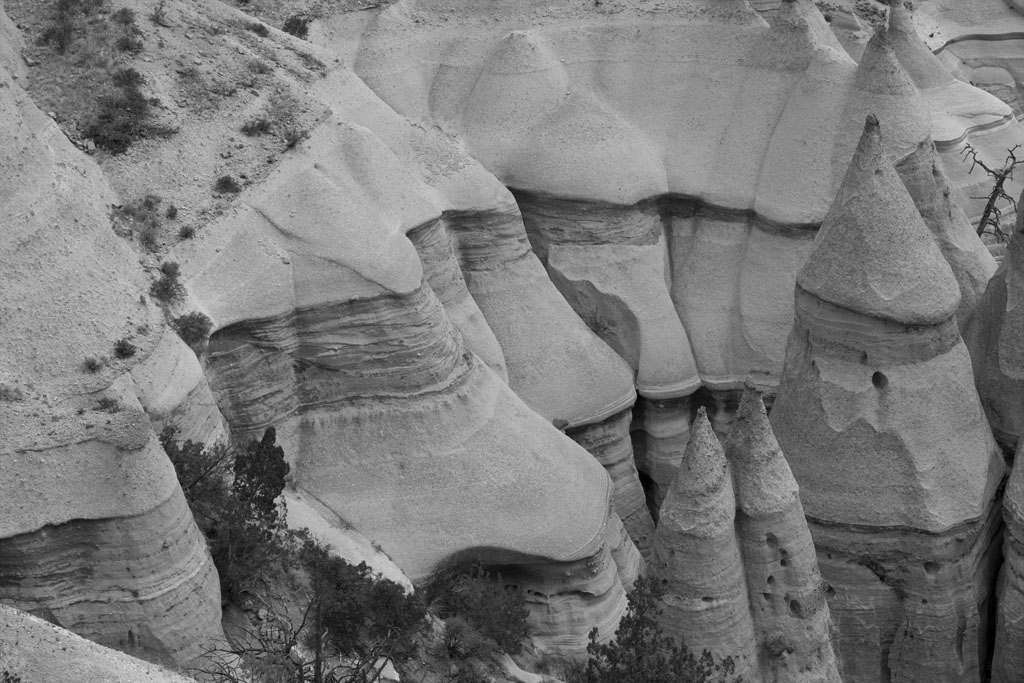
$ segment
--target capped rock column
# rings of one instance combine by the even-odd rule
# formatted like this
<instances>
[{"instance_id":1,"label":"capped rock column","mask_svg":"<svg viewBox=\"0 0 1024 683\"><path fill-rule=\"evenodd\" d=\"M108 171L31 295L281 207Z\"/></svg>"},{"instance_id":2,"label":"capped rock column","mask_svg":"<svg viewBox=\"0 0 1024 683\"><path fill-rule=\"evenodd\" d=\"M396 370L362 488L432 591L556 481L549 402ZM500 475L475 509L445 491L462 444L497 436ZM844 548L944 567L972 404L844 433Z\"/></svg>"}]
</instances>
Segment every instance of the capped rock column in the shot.
<instances>
[{"instance_id":1,"label":"capped rock column","mask_svg":"<svg viewBox=\"0 0 1024 683\"><path fill-rule=\"evenodd\" d=\"M836 651L845 683L887 680L898 682L978 681L987 643L986 626L991 582L999 550L992 544L999 525L995 496L1004 469L974 389L969 359L954 318L960 301L958 282L885 153L877 119L869 117L855 156L817 238L814 251L797 278L795 324L788 343L784 371L771 422L797 480L837 629Z\"/></svg>"},{"instance_id":2,"label":"capped rock column","mask_svg":"<svg viewBox=\"0 0 1024 683\"><path fill-rule=\"evenodd\" d=\"M830 640L831 618L811 536L806 523L797 484L771 429L763 402L755 389L747 387L725 448L735 481L737 505L736 529L748 581L750 606L757 634L760 666L765 680L783 682L840 682L836 659Z\"/></svg>"},{"instance_id":3,"label":"capped rock column","mask_svg":"<svg viewBox=\"0 0 1024 683\"><path fill-rule=\"evenodd\" d=\"M747 584L734 526L736 503L729 466L721 445L712 429L704 408L700 408L680 466L662 505L654 543L651 572L665 587L661 624L664 632L682 641L692 653L710 651L716 662L730 656L736 665L730 681L741 679L749 683L759 680L754 629L748 602Z\"/></svg>"}]
</instances>

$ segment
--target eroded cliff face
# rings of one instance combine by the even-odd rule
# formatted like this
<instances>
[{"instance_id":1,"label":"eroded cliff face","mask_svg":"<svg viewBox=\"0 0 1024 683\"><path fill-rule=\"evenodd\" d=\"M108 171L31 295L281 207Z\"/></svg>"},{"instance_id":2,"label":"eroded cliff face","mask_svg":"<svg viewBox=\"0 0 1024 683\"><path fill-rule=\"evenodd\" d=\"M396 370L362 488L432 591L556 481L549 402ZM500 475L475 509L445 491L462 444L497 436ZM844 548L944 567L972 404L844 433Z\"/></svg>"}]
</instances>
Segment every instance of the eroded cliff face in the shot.
<instances>
[{"instance_id":1,"label":"eroded cliff face","mask_svg":"<svg viewBox=\"0 0 1024 683\"><path fill-rule=\"evenodd\" d=\"M999 506L996 494L1004 468L973 387L969 356L955 326L960 288L884 152L876 120L870 118L857 152L796 286L796 318L787 348L786 365L771 420L795 474L829 594L837 631L836 649L845 681L877 681L881 671L895 681L975 681L980 677L988 644L987 621L992 602L991 582L998 563Z\"/></svg>"},{"instance_id":2,"label":"eroded cliff face","mask_svg":"<svg viewBox=\"0 0 1024 683\"><path fill-rule=\"evenodd\" d=\"M444 227L447 200L404 167L379 138L366 129L332 119L313 132L307 151L283 162L256 195L242 197L247 205L221 224L215 236L183 255L192 295L205 306L218 327L210 342L207 374L229 421L238 434L255 434L272 424L292 462L292 486L381 546L414 582L425 578L443 564L479 560L527 588L536 638L548 649L578 651L596 624L608 638L625 606L623 585L631 585L643 564L615 509L629 521L645 510L638 482L619 496L601 463L527 406L469 346L431 282L462 288L454 244ZM629 449L591 433L582 436L618 480L636 479ZM612 432L629 433L612 418Z\"/></svg>"},{"instance_id":3,"label":"eroded cliff face","mask_svg":"<svg viewBox=\"0 0 1024 683\"><path fill-rule=\"evenodd\" d=\"M4 331L0 343L0 472L0 599L97 642L150 658L184 665L221 636L219 582L203 538L193 521L172 468L155 435L161 424L181 425L193 436L212 441L223 435L223 424L194 355L168 330L158 307L145 294L149 281L130 249L110 228L109 207L116 200L96 165L81 155L27 97L6 65L0 64L0 222L5 228L0 250L0 317ZM120 358L114 354L114 341L128 339L136 347L135 356ZM95 373L84 368L87 357L96 359Z\"/></svg>"}]
</instances>

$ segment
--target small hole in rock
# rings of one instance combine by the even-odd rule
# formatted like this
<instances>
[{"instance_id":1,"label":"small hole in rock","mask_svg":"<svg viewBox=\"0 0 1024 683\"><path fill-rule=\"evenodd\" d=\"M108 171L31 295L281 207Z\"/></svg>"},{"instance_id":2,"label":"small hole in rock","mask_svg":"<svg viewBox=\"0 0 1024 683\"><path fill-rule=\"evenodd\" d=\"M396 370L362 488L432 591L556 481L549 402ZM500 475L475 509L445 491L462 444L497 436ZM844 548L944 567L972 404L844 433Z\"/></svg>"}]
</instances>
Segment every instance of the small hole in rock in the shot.
<instances>
[{"instance_id":1,"label":"small hole in rock","mask_svg":"<svg viewBox=\"0 0 1024 683\"><path fill-rule=\"evenodd\" d=\"M879 389L883 389L887 386L888 380L886 376L882 373L877 371L872 374L871 382L874 386Z\"/></svg>"}]
</instances>

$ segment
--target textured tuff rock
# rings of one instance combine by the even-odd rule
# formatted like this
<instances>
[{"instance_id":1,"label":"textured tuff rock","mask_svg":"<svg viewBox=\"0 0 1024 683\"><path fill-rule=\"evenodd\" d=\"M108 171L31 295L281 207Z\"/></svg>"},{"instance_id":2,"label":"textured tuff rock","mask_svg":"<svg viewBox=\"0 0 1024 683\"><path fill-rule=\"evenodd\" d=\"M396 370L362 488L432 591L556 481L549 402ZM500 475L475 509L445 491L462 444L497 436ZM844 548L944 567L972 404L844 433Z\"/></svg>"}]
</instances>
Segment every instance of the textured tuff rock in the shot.
<instances>
[{"instance_id":1,"label":"textured tuff rock","mask_svg":"<svg viewBox=\"0 0 1024 683\"><path fill-rule=\"evenodd\" d=\"M743 397L736 420L726 445L726 453L733 472L737 501L736 530L748 582L750 606L758 642L759 662L765 680L775 681L840 682L836 659L830 640L831 626L830 614L812 540L800 501L798 486L771 429L764 406L756 389L748 388Z\"/></svg>"},{"instance_id":2,"label":"textured tuff rock","mask_svg":"<svg viewBox=\"0 0 1024 683\"><path fill-rule=\"evenodd\" d=\"M975 381L987 416L996 437L1005 448L1013 448L1018 442L1024 428L1024 308L1021 304L1024 300L1024 220L1019 216L1010 239L1007 252L997 272L990 281L973 315L965 326L964 336L973 360Z\"/></svg>"},{"instance_id":3,"label":"textured tuff rock","mask_svg":"<svg viewBox=\"0 0 1024 683\"><path fill-rule=\"evenodd\" d=\"M960 302L957 312L957 320L962 326L979 302L990 278L996 270L995 260L959 206L954 201L950 184L931 139L927 139L918 146L917 150L897 164L896 168L926 225L930 230L957 280L960 291Z\"/></svg>"},{"instance_id":4,"label":"textured tuff rock","mask_svg":"<svg viewBox=\"0 0 1024 683\"><path fill-rule=\"evenodd\" d=\"M592 625L610 634L624 607L623 583L630 584L641 566L635 547L624 533L618 515L610 511L614 487L599 462L525 405L500 378L469 351L432 286L422 258L406 235L439 218L444 200L404 169L395 155L369 130L334 119L314 130L308 152L288 158L236 214L223 221L207 241L194 244L184 265L194 297L205 305L218 328L210 342L208 376L234 432L252 434L273 423L286 452L293 456L292 477L296 490L379 544L413 582L422 579L443 563L476 560L499 567L504 578L521 581L531 597L533 622L547 648L580 650Z\"/></svg>"},{"instance_id":5,"label":"textured tuff rock","mask_svg":"<svg viewBox=\"0 0 1024 683\"><path fill-rule=\"evenodd\" d=\"M799 485L838 632L836 649L845 681L877 681L880 670L894 681L977 681L985 649L989 589L997 553L998 507L994 499L1003 467L974 390L968 356L954 321L960 298L957 281L886 155L876 120L869 119L853 162L816 241L815 249L796 281L796 318L787 348L785 369L772 415L773 427Z\"/></svg>"},{"instance_id":6,"label":"textured tuff rock","mask_svg":"<svg viewBox=\"0 0 1024 683\"><path fill-rule=\"evenodd\" d=\"M72 632L0 603L0 668L23 681L102 681L106 683L188 683L193 680L156 665L133 658L84 639Z\"/></svg>"},{"instance_id":7,"label":"textured tuff rock","mask_svg":"<svg viewBox=\"0 0 1024 683\"><path fill-rule=\"evenodd\" d=\"M931 12L930 17L916 17L901 3L892 3L889 15L889 31L894 49L902 65L921 92L921 97L932 116L932 136L953 186L957 202L974 221L979 219L991 186L990 178L979 169L969 172L970 165L961 162L967 144L977 150L978 158L994 168L1003 166L1007 150L1020 143L1020 126L1013 110L1019 112L1021 100L1016 85L1024 71L1019 66L1019 44L1004 39L1018 34L1024 26L1024 20L1009 10L1003 2L969 0L961 3L941 3L942 15L936 15L931 3L919 4L918 13ZM1019 178L1007 181L1008 194L1015 196L1023 190ZM923 34L931 36L932 47L925 45L915 24L915 18L924 22ZM969 26L959 26L959 17L969 17ZM1015 209L1007 205L1004 209L1011 217ZM936 54L932 49L947 47Z\"/></svg>"},{"instance_id":8,"label":"textured tuff rock","mask_svg":"<svg viewBox=\"0 0 1024 683\"><path fill-rule=\"evenodd\" d=\"M435 132L413 125L393 111L352 74L338 70L320 88L321 96L345 119L368 128L440 198L441 217L409 231L432 288L443 301L456 295L470 313L464 316L446 301L446 311L462 332L468 346L503 377L528 406L552 422L569 427L571 437L584 436L580 443L606 465L616 487L616 508L646 555L652 523L637 494L641 489L628 447L628 422L618 418L636 399L630 368L580 320L549 279L536 255L531 251L519 209L509 191L460 148ZM601 432L598 438L585 437L591 431ZM619 442L619 447L609 447L609 440ZM474 324L459 324L469 318Z\"/></svg>"},{"instance_id":9,"label":"textured tuff rock","mask_svg":"<svg viewBox=\"0 0 1024 683\"><path fill-rule=\"evenodd\" d=\"M58 128L33 105L0 64L0 224L4 225L0 248L0 386L0 599L103 644L183 664L221 635L218 580L203 539L185 503L173 469L154 435L159 424L188 420L192 435L217 438L224 427L193 355L166 329L160 309L144 295L149 281L131 248L111 230L108 210L117 201L96 166L73 148ZM110 358L117 339L129 339L138 348L133 358ZM83 368L86 357L106 358L93 374ZM101 398L118 409L101 410Z\"/></svg>"},{"instance_id":10,"label":"textured tuff rock","mask_svg":"<svg viewBox=\"0 0 1024 683\"><path fill-rule=\"evenodd\" d=\"M736 665L732 680L742 679L751 683L761 680L754 626L751 614L746 576L735 529L736 503L730 469L723 450L708 421L705 410L701 408L694 423L683 459L661 506L651 567L652 574L665 588L661 624L665 633L683 641L693 653L709 651L717 661L730 656Z\"/></svg>"},{"instance_id":11,"label":"textured tuff rock","mask_svg":"<svg viewBox=\"0 0 1024 683\"><path fill-rule=\"evenodd\" d=\"M1009 683L1019 680L1024 666L1024 461L1021 457L1024 446L1019 445L1016 451L1013 469L1007 482L1002 501L1003 515L1005 526L1003 546L1004 562L1000 572L997 589L998 607L994 636L995 641L992 666L992 683Z\"/></svg>"}]
</instances>

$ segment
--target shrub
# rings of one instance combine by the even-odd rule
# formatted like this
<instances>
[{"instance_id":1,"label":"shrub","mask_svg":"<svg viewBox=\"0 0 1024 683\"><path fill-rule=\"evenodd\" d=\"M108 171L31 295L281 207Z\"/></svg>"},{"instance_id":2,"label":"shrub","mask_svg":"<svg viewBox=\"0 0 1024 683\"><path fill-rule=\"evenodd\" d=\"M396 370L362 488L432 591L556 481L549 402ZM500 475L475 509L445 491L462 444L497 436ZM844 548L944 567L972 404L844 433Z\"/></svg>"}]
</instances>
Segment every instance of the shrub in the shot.
<instances>
[{"instance_id":1,"label":"shrub","mask_svg":"<svg viewBox=\"0 0 1024 683\"><path fill-rule=\"evenodd\" d=\"M190 441L180 445L174 442L174 429L166 429L160 434L161 443L175 467L179 481L199 526L206 536L213 560L220 576L223 596L227 601L239 603L243 594L258 587L269 574L287 564L293 552L291 540L276 501L284 486L283 474L278 477L282 464L287 473L282 449L276 446L273 428L267 430L261 442L252 442L244 451L230 452L220 445L210 449ZM227 485L233 456L235 479L232 485ZM250 462L253 452L259 452L261 460L255 466Z\"/></svg>"},{"instance_id":2,"label":"shrub","mask_svg":"<svg viewBox=\"0 0 1024 683\"><path fill-rule=\"evenodd\" d=\"M150 290L151 295L158 300L166 304L181 298L184 294L184 288L179 279L179 267L177 263L171 262L165 262L161 267L161 276L151 285Z\"/></svg>"},{"instance_id":3,"label":"shrub","mask_svg":"<svg viewBox=\"0 0 1024 683\"><path fill-rule=\"evenodd\" d=\"M166 11L166 0L158 0L150 16L150 20L154 23L161 26L168 27Z\"/></svg>"},{"instance_id":4,"label":"shrub","mask_svg":"<svg viewBox=\"0 0 1024 683\"><path fill-rule=\"evenodd\" d=\"M707 649L698 657L661 632L657 617L660 612L661 586L654 579L638 578L628 599L629 607L622 619L612 642L605 644L598 644L596 627L590 634L591 641L587 648L589 655L584 683L704 683L734 674L735 664L730 656L716 664Z\"/></svg>"},{"instance_id":5,"label":"shrub","mask_svg":"<svg viewBox=\"0 0 1024 683\"><path fill-rule=\"evenodd\" d=\"M270 133L272 129L272 126L269 120L264 117L260 117L247 121L241 128L241 132L248 136L256 136Z\"/></svg>"},{"instance_id":6,"label":"shrub","mask_svg":"<svg viewBox=\"0 0 1024 683\"><path fill-rule=\"evenodd\" d=\"M374 659L384 643L390 657L399 662L408 659L415 651L413 637L422 626L426 612L417 594L406 595L401 586L389 580L375 578L367 564L353 565L329 553L325 547L307 539L300 550L300 559L310 578L313 592L314 628L309 638L311 647L317 648L316 633L326 633L326 642L318 643L322 649L348 656L370 657Z\"/></svg>"},{"instance_id":7,"label":"shrub","mask_svg":"<svg viewBox=\"0 0 1024 683\"><path fill-rule=\"evenodd\" d=\"M166 210L165 215L167 219L172 220L176 218L178 213L177 207L173 204L169 204Z\"/></svg>"},{"instance_id":8,"label":"shrub","mask_svg":"<svg viewBox=\"0 0 1024 683\"><path fill-rule=\"evenodd\" d=\"M114 353L115 357L124 359L134 356L137 350L136 346L125 338L120 338L114 344Z\"/></svg>"},{"instance_id":9,"label":"shrub","mask_svg":"<svg viewBox=\"0 0 1024 683\"><path fill-rule=\"evenodd\" d=\"M225 175L218 178L215 184L216 191L223 194L230 193L239 193L242 189L238 182L230 175Z\"/></svg>"},{"instance_id":10,"label":"shrub","mask_svg":"<svg viewBox=\"0 0 1024 683\"><path fill-rule=\"evenodd\" d=\"M112 18L115 22L124 26L133 26L136 22L135 12L131 9L126 7L119 9L113 13Z\"/></svg>"},{"instance_id":11,"label":"shrub","mask_svg":"<svg viewBox=\"0 0 1024 683\"><path fill-rule=\"evenodd\" d=\"M522 590L518 587L501 585L501 576L493 577L478 563L470 568L449 570L432 577L425 588L426 598L432 610L443 618L459 617L463 619L496 647L513 654L521 650L521 642L527 635L526 619L528 614Z\"/></svg>"},{"instance_id":12,"label":"shrub","mask_svg":"<svg viewBox=\"0 0 1024 683\"><path fill-rule=\"evenodd\" d=\"M111 397L103 397L98 400L97 409L105 412L115 413L120 411L120 406L117 400Z\"/></svg>"},{"instance_id":13,"label":"shrub","mask_svg":"<svg viewBox=\"0 0 1024 683\"><path fill-rule=\"evenodd\" d=\"M268 27L262 23L256 22L252 22L245 27L250 31L262 37L266 37L270 34Z\"/></svg>"},{"instance_id":14,"label":"shrub","mask_svg":"<svg viewBox=\"0 0 1024 683\"><path fill-rule=\"evenodd\" d=\"M121 52L132 54L137 54L142 52L144 48L142 40L135 36L124 35L118 38L115 43L115 47Z\"/></svg>"},{"instance_id":15,"label":"shrub","mask_svg":"<svg viewBox=\"0 0 1024 683\"><path fill-rule=\"evenodd\" d=\"M140 241L144 247L151 251L156 251L159 246L158 240L161 226L161 221L158 208L162 200L158 195L148 194L116 209L116 214L131 225L132 230L139 236Z\"/></svg>"},{"instance_id":16,"label":"shrub","mask_svg":"<svg viewBox=\"0 0 1024 683\"><path fill-rule=\"evenodd\" d=\"M308 29L310 18L302 15L293 15L287 18L282 28L285 32L304 40L308 34Z\"/></svg>"},{"instance_id":17,"label":"shrub","mask_svg":"<svg viewBox=\"0 0 1024 683\"><path fill-rule=\"evenodd\" d=\"M85 359L83 363L85 370L91 373L97 373L104 366L101 360L93 356L90 356Z\"/></svg>"},{"instance_id":18,"label":"shrub","mask_svg":"<svg viewBox=\"0 0 1024 683\"><path fill-rule=\"evenodd\" d=\"M271 72L272 68L266 63L258 59L252 59L247 62L247 67L250 72L257 74L266 74Z\"/></svg>"},{"instance_id":19,"label":"shrub","mask_svg":"<svg viewBox=\"0 0 1024 683\"><path fill-rule=\"evenodd\" d=\"M143 77L135 68L127 68L116 71L112 76L112 81L116 87L136 87L140 86L145 82Z\"/></svg>"},{"instance_id":20,"label":"shrub","mask_svg":"<svg viewBox=\"0 0 1024 683\"><path fill-rule=\"evenodd\" d=\"M91 120L83 126L83 135L93 139L96 145L115 154L120 154L127 150L134 141L153 136L167 136L175 133L173 129L152 123L152 101L144 96L139 88L145 79L134 69L125 69L114 73L112 77L113 91L101 95L97 100L97 111Z\"/></svg>"},{"instance_id":21,"label":"shrub","mask_svg":"<svg viewBox=\"0 0 1024 683\"><path fill-rule=\"evenodd\" d=\"M194 227L190 225L186 225L181 227L178 232L179 239L189 239L193 238L196 232Z\"/></svg>"},{"instance_id":22,"label":"shrub","mask_svg":"<svg viewBox=\"0 0 1024 683\"><path fill-rule=\"evenodd\" d=\"M193 311L178 317L173 320L173 327L185 343L192 346L204 340L209 334L212 327L212 322L207 316L200 312Z\"/></svg>"}]
</instances>

